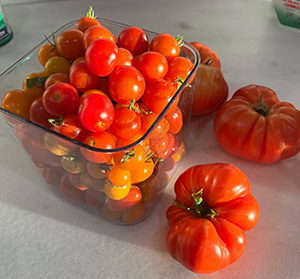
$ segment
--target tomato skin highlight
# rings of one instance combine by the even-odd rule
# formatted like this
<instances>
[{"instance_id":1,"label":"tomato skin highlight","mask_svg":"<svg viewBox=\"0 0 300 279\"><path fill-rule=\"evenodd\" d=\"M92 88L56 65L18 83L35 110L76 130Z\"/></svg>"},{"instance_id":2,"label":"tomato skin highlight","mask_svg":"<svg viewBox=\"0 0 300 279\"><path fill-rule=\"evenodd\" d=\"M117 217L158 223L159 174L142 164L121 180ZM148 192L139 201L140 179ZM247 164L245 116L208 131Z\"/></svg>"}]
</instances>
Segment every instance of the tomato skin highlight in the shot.
<instances>
[{"instance_id":1,"label":"tomato skin highlight","mask_svg":"<svg viewBox=\"0 0 300 279\"><path fill-rule=\"evenodd\" d=\"M280 102L275 92L269 88L257 85L248 85L236 91L230 100L221 105L216 114L214 122L214 133L220 145L229 152L239 157L249 160L268 164L292 157L299 153L300 149L300 111L295 108L292 104L285 102Z\"/></svg>"},{"instance_id":2,"label":"tomato skin highlight","mask_svg":"<svg viewBox=\"0 0 300 279\"><path fill-rule=\"evenodd\" d=\"M198 165L189 168L182 173L175 182L174 188L176 195L174 204L169 207L166 214L170 228L166 238L167 247L170 255L188 269L196 273L211 273L222 269L236 261L243 254L246 243L245 231L252 229L258 221L260 213L259 205L250 192L250 183L246 175L239 169L231 164L219 163Z\"/></svg>"}]
</instances>

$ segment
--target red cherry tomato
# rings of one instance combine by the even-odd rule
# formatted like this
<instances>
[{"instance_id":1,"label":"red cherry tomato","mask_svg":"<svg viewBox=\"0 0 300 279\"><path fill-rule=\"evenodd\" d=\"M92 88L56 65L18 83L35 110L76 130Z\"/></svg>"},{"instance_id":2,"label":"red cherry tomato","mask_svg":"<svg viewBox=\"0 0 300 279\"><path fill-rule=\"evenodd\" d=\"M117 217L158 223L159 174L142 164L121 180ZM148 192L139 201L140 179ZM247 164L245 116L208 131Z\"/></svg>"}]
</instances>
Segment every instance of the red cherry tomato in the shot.
<instances>
[{"instance_id":1,"label":"red cherry tomato","mask_svg":"<svg viewBox=\"0 0 300 279\"><path fill-rule=\"evenodd\" d=\"M92 26L85 31L83 39L83 46L85 51L86 51L89 45L94 41L100 38L108 39L114 43L116 42L114 35L105 27L101 25L96 25Z\"/></svg>"},{"instance_id":2,"label":"red cherry tomato","mask_svg":"<svg viewBox=\"0 0 300 279\"><path fill-rule=\"evenodd\" d=\"M109 77L109 92L112 99L118 103L126 104L132 100L138 101L142 96L144 92L145 88L145 80L143 76L139 71L139 70L132 66L118 66Z\"/></svg>"},{"instance_id":3,"label":"red cherry tomato","mask_svg":"<svg viewBox=\"0 0 300 279\"><path fill-rule=\"evenodd\" d=\"M173 134L178 134L181 129L183 125L183 116L180 108L178 106L177 109L175 109L172 111L166 114L165 117L169 123L169 132Z\"/></svg>"},{"instance_id":4,"label":"red cherry tomato","mask_svg":"<svg viewBox=\"0 0 300 279\"><path fill-rule=\"evenodd\" d=\"M146 114L141 117L142 123L141 128L141 132L145 134L154 124L156 125L154 129L151 132L149 136L149 138L154 138L160 137L168 132L169 128L169 124L167 120L164 118L163 118L159 121L157 120L159 115L154 113L148 113L150 114Z\"/></svg>"},{"instance_id":5,"label":"red cherry tomato","mask_svg":"<svg viewBox=\"0 0 300 279\"><path fill-rule=\"evenodd\" d=\"M94 74L98 76L103 77L110 75L119 61L119 52L118 48L116 44L110 40L103 38L95 40L90 44L85 53L85 59L86 63L89 68Z\"/></svg>"},{"instance_id":6,"label":"red cherry tomato","mask_svg":"<svg viewBox=\"0 0 300 279\"><path fill-rule=\"evenodd\" d=\"M46 79L44 87L46 89L50 86L56 83L61 83L61 82L65 83L69 83L69 75L65 73L56 73L51 75Z\"/></svg>"},{"instance_id":7,"label":"red cherry tomato","mask_svg":"<svg viewBox=\"0 0 300 279\"><path fill-rule=\"evenodd\" d=\"M97 25L101 25L99 21L97 20L95 14L94 16L94 11L92 7L90 7L85 16L79 19L76 23L76 24L75 28L83 32L85 32L89 27Z\"/></svg>"},{"instance_id":8,"label":"red cherry tomato","mask_svg":"<svg viewBox=\"0 0 300 279\"><path fill-rule=\"evenodd\" d=\"M44 108L42 101L42 97L39 97L33 101L29 109L29 118L30 120L43 126L48 128L52 126L50 122L48 120L54 117L52 116L54 115L49 114Z\"/></svg>"},{"instance_id":9,"label":"red cherry tomato","mask_svg":"<svg viewBox=\"0 0 300 279\"><path fill-rule=\"evenodd\" d=\"M113 121L114 117L114 106L109 98L101 94L92 94L85 97L80 103L78 110L78 116L80 121L84 127L90 131L95 132L103 131L109 128Z\"/></svg>"},{"instance_id":10,"label":"red cherry tomato","mask_svg":"<svg viewBox=\"0 0 300 279\"><path fill-rule=\"evenodd\" d=\"M126 66L135 66L135 59L132 53L128 50L124 48L119 48L119 64L117 65L121 66L125 65Z\"/></svg>"},{"instance_id":11,"label":"red cherry tomato","mask_svg":"<svg viewBox=\"0 0 300 279\"><path fill-rule=\"evenodd\" d=\"M157 35L152 39L152 40L150 44L150 50L158 52L164 55L167 59L169 61L179 56L180 52L180 50L179 41L171 35L167 33L162 33Z\"/></svg>"},{"instance_id":12,"label":"red cherry tomato","mask_svg":"<svg viewBox=\"0 0 300 279\"><path fill-rule=\"evenodd\" d=\"M100 131L102 132L96 132L88 134L83 140L83 143L92 147L106 150L108 149L112 149L116 147L116 142L113 136L109 133L105 131ZM112 154L104 151L100 151L90 150L88 148L82 147L81 146L80 151L84 158L91 162L96 163L107 163L111 162Z\"/></svg>"},{"instance_id":13,"label":"red cherry tomato","mask_svg":"<svg viewBox=\"0 0 300 279\"><path fill-rule=\"evenodd\" d=\"M46 111L50 114L54 116L65 115L74 113L77 109L79 104L79 97L78 93L75 88L71 85L66 83L56 83L47 88L42 95L42 99L43 105Z\"/></svg>"},{"instance_id":14,"label":"red cherry tomato","mask_svg":"<svg viewBox=\"0 0 300 279\"><path fill-rule=\"evenodd\" d=\"M135 56L136 56L148 50L149 44L149 40L147 34L141 28L132 26L124 29L119 34L117 42L118 42L118 46L127 49Z\"/></svg>"},{"instance_id":15,"label":"red cherry tomato","mask_svg":"<svg viewBox=\"0 0 300 279\"><path fill-rule=\"evenodd\" d=\"M141 118L139 114L135 111L126 107L120 107L115 110L115 112L114 119L112 125L110 126L110 130L113 135L117 138L123 140L127 140L132 138L140 132L141 126Z\"/></svg>"},{"instance_id":16,"label":"red cherry tomato","mask_svg":"<svg viewBox=\"0 0 300 279\"><path fill-rule=\"evenodd\" d=\"M85 61L81 60L72 64L70 68L69 75L70 84L74 86L77 91L81 93L86 91L97 87L99 80L98 76L97 76L90 71Z\"/></svg>"},{"instance_id":17,"label":"red cherry tomato","mask_svg":"<svg viewBox=\"0 0 300 279\"><path fill-rule=\"evenodd\" d=\"M193 68L193 66L192 62L188 59L180 56L176 58L169 62L169 66L168 71L165 77L165 79L171 82L172 83L176 82L176 80L180 79L184 79L188 77Z\"/></svg>"},{"instance_id":18,"label":"red cherry tomato","mask_svg":"<svg viewBox=\"0 0 300 279\"><path fill-rule=\"evenodd\" d=\"M159 79L161 80L156 80L152 82L147 83L145 90L145 91L142 97L142 101L146 106L149 110L155 113L160 114L165 108L169 103L176 92L176 89L174 85L164 79ZM177 108L177 103L178 105L179 98L177 98L172 105L171 104L168 111L170 112Z\"/></svg>"},{"instance_id":19,"label":"red cherry tomato","mask_svg":"<svg viewBox=\"0 0 300 279\"><path fill-rule=\"evenodd\" d=\"M135 65L135 66L143 75L146 81L146 82L150 82L156 80L164 78L168 71L168 62L165 56L158 52L154 51L149 51L142 53L138 58Z\"/></svg>"},{"instance_id":20,"label":"red cherry tomato","mask_svg":"<svg viewBox=\"0 0 300 279\"><path fill-rule=\"evenodd\" d=\"M107 203L108 208L113 211L120 212L126 211L135 206L141 201L142 195L140 190L137 186L133 185L132 184L129 192L125 198L119 200L115 200L110 198L108 198Z\"/></svg>"},{"instance_id":21,"label":"red cherry tomato","mask_svg":"<svg viewBox=\"0 0 300 279\"><path fill-rule=\"evenodd\" d=\"M66 115L61 118L56 119L51 123L54 125L52 129L57 132L78 141L82 141L84 138L89 132L86 128L83 127L76 114L68 114L70 115Z\"/></svg>"},{"instance_id":22,"label":"red cherry tomato","mask_svg":"<svg viewBox=\"0 0 300 279\"><path fill-rule=\"evenodd\" d=\"M58 35L56 42L56 48L59 54L63 57L70 61L72 61L79 57L84 56L83 39L84 34L82 31L75 29L70 29L64 31Z\"/></svg>"}]
</instances>

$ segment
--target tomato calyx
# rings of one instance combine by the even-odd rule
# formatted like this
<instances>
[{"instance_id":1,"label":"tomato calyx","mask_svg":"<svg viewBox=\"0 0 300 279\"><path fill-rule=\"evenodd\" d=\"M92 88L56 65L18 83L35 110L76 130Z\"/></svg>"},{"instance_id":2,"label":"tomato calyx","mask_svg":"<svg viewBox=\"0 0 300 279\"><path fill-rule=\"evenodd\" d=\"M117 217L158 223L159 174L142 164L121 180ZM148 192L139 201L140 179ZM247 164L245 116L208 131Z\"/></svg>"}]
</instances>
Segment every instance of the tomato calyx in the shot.
<instances>
[{"instance_id":1,"label":"tomato calyx","mask_svg":"<svg viewBox=\"0 0 300 279\"><path fill-rule=\"evenodd\" d=\"M129 161L130 159L135 157L136 156L135 153L134 149L129 149L131 150L126 150L125 153L124 157L121 159L119 163L124 163Z\"/></svg>"},{"instance_id":2,"label":"tomato calyx","mask_svg":"<svg viewBox=\"0 0 300 279\"><path fill-rule=\"evenodd\" d=\"M93 18L91 19L96 19L97 16L96 16L94 11L91 5L87 11L86 16L86 17Z\"/></svg>"},{"instance_id":3,"label":"tomato calyx","mask_svg":"<svg viewBox=\"0 0 300 279\"><path fill-rule=\"evenodd\" d=\"M184 44L184 37L182 35L178 34L176 38L175 38L178 43L179 47L182 47Z\"/></svg>"},{"instance_id":4,"label":"tomato calyx","mask_svg":"<svg viewBox=\"0 0 300 279\"><path fill-rule=\"evenodd\" d=\"M51 122L49 123L56 127L59 127L61 125L68 125L63 122L63 120L64 120L62 115L61 115L57 118L52 118L48 119L48 122Z\"/></svg>"},{"instance_id":5,"label":"tomato calyx","mask_svg":"<svg viewBox=\"0 0 300 279\"><path fill-rule=\"evenodd\" d=\"M44 86L46 81L48 77L38 76L39 77L27 78L26 80L26 84L28 89L30 89L34 87L35 86Z\"/></svg>"},{"instance_id":6,"label":"tomato calyx","mask_svg":"<svg viewBox=\"0 0 300 279\"><path fill-rule=\"evenodd\" d=\"M196 193L194 193L191 195L193 199L194 203L194 206L192 207L188 207L183 204L184 203L179 203L178 201L174 200L174 206L181 208L188 211L189 212L196 217L201 218L209 218L207 217L214 219L214 217L218 215L214 210L209 207L208 203L207 203L204 201L202 196L203 192L203 187L201 190Z\"/></svg>"},{"instance_id":7,"label":"tomato calyx","mask_svg":"<svg viewBox=\"0 0 300 279\"><path fill-rule=\"evenodd\" d=\"M268 116L273 113L272 112L271 110L273 106L269 107L263 102L262 97L261 95L260 102L252 106L255 111L261 116L267 117Z\"/></svg>"},{"instance_id":8,"label":"tomato calyx","mask_svg":"<svg viewBox=\"0 0 300 279\"><path fill-rule=\"evenodd\" d=\"M99 167L100 171L104 174L111 170L111 168L112 166L105 163L99 163Z\"/></svg>"},{"instance_id":9,"label":"tomato calyx","mask_svg":"<svg viewBox=\"0 0 300 279\"><path fill-rule=\"evenodd\" d=\"M56 41L54 33L52 31L52 38L53 42L50 41L48 37L44 34L44 36L46 40L52 47L52 48L47 54L51 53L52 52L56 49Z\"/></svg>"}]
</instances>

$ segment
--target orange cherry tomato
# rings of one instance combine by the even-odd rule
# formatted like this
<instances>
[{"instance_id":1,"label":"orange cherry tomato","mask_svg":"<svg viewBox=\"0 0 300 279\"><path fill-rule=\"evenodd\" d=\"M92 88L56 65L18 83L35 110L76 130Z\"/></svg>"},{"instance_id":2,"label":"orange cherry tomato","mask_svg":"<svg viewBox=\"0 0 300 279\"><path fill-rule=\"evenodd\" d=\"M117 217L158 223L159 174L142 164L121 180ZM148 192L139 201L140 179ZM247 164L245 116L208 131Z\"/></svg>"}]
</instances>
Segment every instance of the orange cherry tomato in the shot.
<instances>
[{"instance_id":1,"label":"orange cherry tomato","mask_svg":"<svg viewBox=\"0 0 300 279\"><path fill-rule=\"evenodd\" d=\"M106 180L104 184L104 191L106 195L110 198L114 200L119 200L125 198L129 192L130 190L131 184L130 180L127 184L120 186L118 186L113 184L108 180Z\"/></svg>"},{"instance_id":2,"label":"orange cherry tomato","mask_svg":"<svg viewBox=\"0 0 300 279\"><path fill-rule=\"evenodd\" d=\"M153 174L154 168L154 163L152 159L148 159L150 160L146 160L138 169L130 171L131 177L131 182L132 184L136 184L146 180L147 179Z\"/></svg>"}]
</instances>

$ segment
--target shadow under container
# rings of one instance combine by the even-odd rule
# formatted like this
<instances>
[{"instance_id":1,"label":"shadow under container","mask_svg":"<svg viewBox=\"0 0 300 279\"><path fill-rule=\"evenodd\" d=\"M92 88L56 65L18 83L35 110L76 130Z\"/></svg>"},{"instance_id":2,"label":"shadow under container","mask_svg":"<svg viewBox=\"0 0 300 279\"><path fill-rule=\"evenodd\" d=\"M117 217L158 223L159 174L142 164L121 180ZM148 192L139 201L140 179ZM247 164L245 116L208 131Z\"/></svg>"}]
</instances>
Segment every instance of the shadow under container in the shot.
<instances>
[{"instance_id":1,"label":"shadow under container","mask_svg":"<svg viewBox=\"0 0 300 279\"><path fill-rule=\"evenodd\" d=\"M33 167L37 167L44 178L47 187L59 195L105 218L118 224L133 224L142 220L151 213L159 201L164 190L167 186L184 158L189 131L194 88L194 78L200 62L200 57L197 51L187 43L183 44L180 55L188 58L194 66L190 74L184 81L168 104L155 120L152 125L141 137L131 144L119 148L106 150L95 148L65 136L4 109L0 108L6 122L15 136L16 140L24 149L28 155L28 159L33 162ZM35 72L41 72L43 69L38 60L38 51L48 40L44 40L31 51L20 59L0 75L1 101L4 97L5 93L13 89L22 89L22 82L26 75ZM172 118L166 116L170 107L177 102L177 114L182 115L183 125L179 131L171 131ZM98 19L102 25L109 29L116 37L127 25L103 19ZM173 143L172 148L167 154L159 154L157 147L163 135L167 135L169 140ZM120 171L116 177L129 170L130 174L130 181L123 185L119 185L111 178L116 170ZM76 20L63 26L53 33L55 37L65 30L75 28ZM96 156L103 159L96 163L89 160L89 156ZM157 33L145 30L150 41ZM142 178L140 174L142 166L145 170Z\"/></svg>"}]
</instances>

